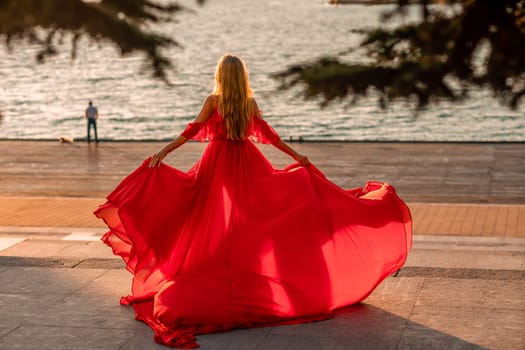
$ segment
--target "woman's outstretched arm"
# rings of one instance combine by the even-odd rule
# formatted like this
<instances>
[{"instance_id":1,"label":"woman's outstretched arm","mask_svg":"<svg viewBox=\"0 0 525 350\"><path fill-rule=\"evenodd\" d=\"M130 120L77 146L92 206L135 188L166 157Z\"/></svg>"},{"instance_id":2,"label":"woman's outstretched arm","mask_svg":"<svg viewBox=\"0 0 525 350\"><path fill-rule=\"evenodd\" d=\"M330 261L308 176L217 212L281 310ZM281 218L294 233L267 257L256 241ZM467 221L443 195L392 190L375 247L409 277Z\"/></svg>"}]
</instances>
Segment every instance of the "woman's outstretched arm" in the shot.
<instances>
[{"instance_id":1,"label":"woman's outstretched arm","mask_svg":"<svg viewBox=\"0 0 525 350\"><path fill-rule=\"evenodd\" d=\"M189 139L182 135L179 136L162 148L159 152L152 155L148 166L150 167L160 166L163 160L167 155L187 142ZM216 106L217 101L215 96L209 95L205 101L197 117L193 123L204 123L209 117Z\"/></svg>"},{"instance_id":2,"label":"woman's outstretched arm","mask_svg":"<svg viewBox=\"0 0 525 350\"><path fill-rule=\"evenodd\" d=\"M272 128L273 133L275 133L275 137L279 140L271 144L281 151L289 155L290 156L303 166L308 166L311 164L307 156L301 154L297 152L291 147L280 139ZM258 118L263 119L260 109L258 107L256 100L252 98L251 101L251 114ZM268 124L263 124L266 125Z\"/></svg>"},{"instance_id":3,"label":"woman's outstretched arm","mask_svg":"<svg viewBox=\"0 0 525 350\"><path fill-rule=\"evenodd\" d=\"M307 156L301 154L296 151L291 147L280 139L277 142L273 143L273 146L285 153L289 155L299 163L303 166L308 166L311 164L310 161Z\"/></svg>"}]
</instances>

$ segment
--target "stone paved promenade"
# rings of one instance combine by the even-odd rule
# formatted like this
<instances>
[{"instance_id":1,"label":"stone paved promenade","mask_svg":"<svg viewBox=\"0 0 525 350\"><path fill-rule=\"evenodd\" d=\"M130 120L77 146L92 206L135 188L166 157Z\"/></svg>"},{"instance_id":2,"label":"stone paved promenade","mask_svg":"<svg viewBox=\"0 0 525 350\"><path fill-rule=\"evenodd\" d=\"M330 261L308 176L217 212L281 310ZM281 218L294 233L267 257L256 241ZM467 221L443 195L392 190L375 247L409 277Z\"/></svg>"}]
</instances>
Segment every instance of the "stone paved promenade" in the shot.
<instances>
[{"instance_id":1,"label":"stone paved promenade","mask_svg":"<svg viewBox=\"0 0 525 350\"><path fill-rule=\"evenodd\" d=\"M414 220L414 246L405 267L387 279L361 304L341 310L334 319L310 324L242 330L198 337L202 349L525 349L525 168L525 144L302 143L292 145L307 155L334 182L346 188L357 187L372 179L392 183L411 208ZM162 143L103 143L99 145L0 141L0 316L0 349L159 349L164 348L153 343L151 331L144 325L134 320L131 309L117 305L120 296L129 293L130 275L99 239L105 228L90 215L107 193L146 157L159 149ZM168 158L167 162L184 170L200 157L204 144L190 143ZM271 148L263 145L262 149L277 167L285 165L288 159Z\"/></svg>"}]
</instances>

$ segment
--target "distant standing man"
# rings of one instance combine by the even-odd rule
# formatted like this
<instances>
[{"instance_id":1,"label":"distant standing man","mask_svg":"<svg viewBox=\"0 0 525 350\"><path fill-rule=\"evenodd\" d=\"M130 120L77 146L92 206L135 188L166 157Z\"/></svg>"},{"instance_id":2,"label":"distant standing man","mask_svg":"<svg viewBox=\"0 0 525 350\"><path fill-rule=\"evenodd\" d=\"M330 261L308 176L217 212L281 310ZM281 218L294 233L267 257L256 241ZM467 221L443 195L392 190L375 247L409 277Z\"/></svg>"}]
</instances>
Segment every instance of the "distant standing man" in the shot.
<instances>
[{"instance_id":1,"label":"distant standing man","mask_svg":"<svg viewBox=\"0 0 525 350\"><path fill-rule=\"evenodd\" d=\"M89 101L89 105L85 111L85 117L87 120L87 137L88 143L91 142L90 134L91 126L93 126L94 130L95 140L98 144L97 127L97 122L98 116L99 118L97 107L93 106L92 101Z\"/></svg>"}]
</instances>

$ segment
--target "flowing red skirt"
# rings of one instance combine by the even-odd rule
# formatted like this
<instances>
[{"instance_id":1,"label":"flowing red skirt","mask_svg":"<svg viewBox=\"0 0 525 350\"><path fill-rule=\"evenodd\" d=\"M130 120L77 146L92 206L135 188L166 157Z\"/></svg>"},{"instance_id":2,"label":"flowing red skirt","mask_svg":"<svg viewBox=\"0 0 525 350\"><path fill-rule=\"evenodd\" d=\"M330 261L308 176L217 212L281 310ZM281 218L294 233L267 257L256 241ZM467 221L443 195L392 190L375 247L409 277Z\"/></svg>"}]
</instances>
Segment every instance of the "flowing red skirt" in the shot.
<instances>
[{"instance_id":1,"label":"flowing red skirt","mask_svg":"<svg viewBox=\"0 0 525 350\"><path fill-rule=\"evenodd\" d=\"M334 310L363 300L384 278L398 270L404 263L411 245L411 220L409 210L390 185L371 181L364 188L344 190L329 181L313 166L306 168L294 164L283 170L275 169L251 141L215 140L208 145L200 161L187 173L164 164L157 168L148 168L148 160L121 182L94 214L104 220L110 229L102 238L124 261L133 278L131 295L123 298L120 303L133 305L137 319L145 322L155 331L155 341L169 346L186 348L197 347L194 335L265 324L304 322L329 317Z\"/></svg>"}]
</instances>

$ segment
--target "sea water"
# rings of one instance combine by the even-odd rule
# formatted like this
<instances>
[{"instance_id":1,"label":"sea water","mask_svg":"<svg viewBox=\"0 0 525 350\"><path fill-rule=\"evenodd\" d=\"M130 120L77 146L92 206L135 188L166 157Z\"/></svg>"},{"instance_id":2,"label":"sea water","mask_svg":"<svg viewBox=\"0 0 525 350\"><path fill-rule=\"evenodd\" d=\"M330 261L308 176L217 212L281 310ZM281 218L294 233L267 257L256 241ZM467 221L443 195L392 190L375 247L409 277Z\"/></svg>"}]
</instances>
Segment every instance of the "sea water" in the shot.
<instances>
[{"instance_id":1,"label":"sea water","mask_svg":"<svg viewBox=\"0 0 525 350\"><path fill-rule=\"evenodd\" d=\"M182 46L165 52L175 62L175 71L169 73L170 85L152 78L149 73L141 71L144 62L142 54L135 54L122 58L111 43L92 43L87 39L81 39L76 59L71 60L67 36L59 54L43 64L35 64L36 47L26 44L15 45L13 53L0 48L0 110L4 116L0 120L0 139L55 139L61 136L84 138L87 131L83 114L89 100L93 100L99 111L99 137L110 140L162 140L174 137L197 115L206 96L212 91L214 70L218 59L223 53L233 53L241 56L249 67L251 83L259 105L268 121L285 139L324 140L443 141L525 141L525 119L522 109L514 112L499 104L489 91L477 89L471 92L471 99L457 104L446 102L434 104L416 116L413 103L395 103L382 111L374 97L359 100L356 105L348 106L349 99L320 108L320 99L304 100L298 89L279 91L279 82L271 77L272 73L282 71L292 64L308 62L320 57L341 52L358 46L364 36L352 30L393 24L381 22L379 15L390 7L357 5L331 6L322 0L209 0L201 7L188 0L182 3L195 10L177 13L175 22L157 27L178 41ZM368 59L364 50L355 50L344 55L343 59L355 62L364 62ZM417 20L416 9L404 21Z\"/></svg>"}]
</instances>

